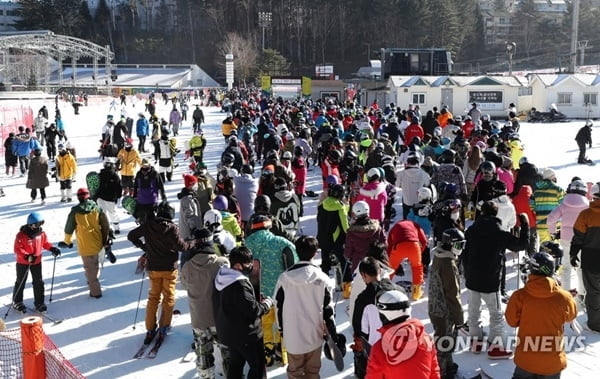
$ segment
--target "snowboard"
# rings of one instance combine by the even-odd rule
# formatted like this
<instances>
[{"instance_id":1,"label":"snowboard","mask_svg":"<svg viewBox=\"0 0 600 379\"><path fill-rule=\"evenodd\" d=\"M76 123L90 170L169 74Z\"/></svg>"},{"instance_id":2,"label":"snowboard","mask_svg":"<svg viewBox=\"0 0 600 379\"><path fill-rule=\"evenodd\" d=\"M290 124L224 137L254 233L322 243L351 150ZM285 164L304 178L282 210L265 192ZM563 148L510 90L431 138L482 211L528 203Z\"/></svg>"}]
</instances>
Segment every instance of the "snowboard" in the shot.
<instances>
[{"instance_id":1,"label":"snowboard","mask_svg":"<svg viewBox=\"0 0 600 379\"><path fill-rule=\"evenodd\" d=\"M124 196L122 200L122 206L129 214L133 215L135 214L136 204L136 199L130 196Z\"/></svg>"},{"instance_id":2,"label":"snowboard","mask_svg":"<svg viewBox=\"0 0 600 379\"><path fill-rule=\"evenodd\" d=\"M330 355L333 359L336 369L340 372L344 370L344 363L343 356L341 351L334 341L330 334L328 332L326 339L327 348L329 349Z\"/></svg>"},{"instance_id":3,"label":"snowboard","mask_svg":"<svg viewBox=\"0 0 600 379\"><path fill-rule=\"evenodd\" d=\"M252 271L249 277L249 279L253 287L256 299L259 303L261 300L261 263L259 259L253 259L253 264Z\"/></svg>"},{"instance_id":4,"label":"snowboard","mask_svg":"<svg viewBox=\"0 0 600 379\"><path fill-rule=\"evenodd\" d=\"M99 174L95 171L90 171L86 176L86 184L90 193L90 197L94 197L99 188L100 184L100 178Z\"/></svg>"}]
</instances>

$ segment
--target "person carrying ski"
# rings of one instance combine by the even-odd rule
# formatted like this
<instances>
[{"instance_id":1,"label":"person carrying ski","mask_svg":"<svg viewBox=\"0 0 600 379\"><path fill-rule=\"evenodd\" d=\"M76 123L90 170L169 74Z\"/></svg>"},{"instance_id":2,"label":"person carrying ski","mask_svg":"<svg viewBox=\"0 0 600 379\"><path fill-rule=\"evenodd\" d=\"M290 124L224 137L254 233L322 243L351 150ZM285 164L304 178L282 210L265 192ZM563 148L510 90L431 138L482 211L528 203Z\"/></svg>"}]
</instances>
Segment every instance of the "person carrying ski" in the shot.
<instances>
[{"instance_id":1,"label":"person carrying ski","mask_svg":"<svg viewBox=\"0 0 600 379\"><path fill-rule=\"evenodd\" d=\"M14 252L16 256L16 279L12 297L13 301L13 307L17 312L26 313L27 309L23 303L23 294L25 283L30 271L32 276L34 295L34 306L36 311L41 312L46 312L47 308L44 301L44 284L42 276L42 250L47 250L51 252L54 257L61 256L61 251L48 241L46 233L41 229L44 222L43 216L38 212L33 212L27 216L27 223L21 226L15 238L14 245Z\"/></svg>"}]
</instances>

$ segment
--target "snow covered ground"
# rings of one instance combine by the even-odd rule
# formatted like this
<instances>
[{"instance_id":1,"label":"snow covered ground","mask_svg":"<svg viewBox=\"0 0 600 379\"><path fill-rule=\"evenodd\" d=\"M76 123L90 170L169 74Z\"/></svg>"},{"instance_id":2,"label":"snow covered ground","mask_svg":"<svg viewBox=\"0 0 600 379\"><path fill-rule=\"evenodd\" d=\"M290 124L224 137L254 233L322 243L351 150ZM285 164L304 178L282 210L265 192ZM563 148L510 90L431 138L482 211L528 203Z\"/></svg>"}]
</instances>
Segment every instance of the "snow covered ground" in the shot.
<instances>
[{"instance_id":1,"label":"snow covered ground","mask_svg":"<svg viewBox=\"0 0 600 379\"><path fill-rule=\"evenodd\" d=\"M114 264L106 262L101 277L103 297L97 300L89 297L80 259L75 249L64 249L61 257L57 259L52 299L50 303L50 287L53 265L53 259L49 252L44 255L43 270L46 286L46 301L51 315L66 320L57 326L45 321L45 330L66 357L86 376L92 378L137 378L160 377L195 378L195 366L193 362L181 363L181 359L190 349L192 337L185 291L178 286L176 308L182 313L173 317L173 327L156 359L131 359L143 338L145 331L143 323L148 286L148 282L134 272L137 259L141 253L126 240L126 233L134 227L133 219L121 210L121 233L112 248L119 260ZM15 279L13 247L14 237L30 212L35 210L41 212L46 221L44 228L50 240L56 243L63 239L63 227L71 204L60 203L58 183L51 181L46 206L30 202L29 190L25 190L25 178L5 177L3 166L0 171L0 185L8 196L0 198L0 302L2 306L9 304ZM585 181L600 181L597 167L576 165L577 149L574 136L583 121L552 124L522 124L520 133L526 148L526 156L539 167L551 167L556 170L559 184L564 188L573 176L578 175ZM60 103L67 133L77 150L79 168L74 189L84 186L86 172L100 169L102 164L97 152L102 125L108 112L110 99L103 103L82 108L80 116L75 116L68 104ZM568 367L563 374L564 378L592 377L597 360L600 356L600 336L584 330L585 350L568 352ZM463 376L471 376L480 367L497 378L509 378L514 367L512 361L489 361L485 355L474 355L465 350L456 352L455 357ZM216 108L204 108L207 124L204 129L208 140L206 156L209 169L214 175L223 144L220 128L220 123L224 115ZM166 184L168 198L177 209L176 193L183 187L182 174L188 169L180 154L173 182ZM338 374L332 362L323 358L321 376L329 378L342 378L353 377L351 351L345 357L346 370ZM308 199L305 204L307 216L302 219L303 233L312 234L316 233L316 200ZM346 312L347 301L340 300L337 306L337 321L339 330L351 341L351 329ZM427 297L413 304L413 315L423 321L432 332L427 313ZM516 260L509 258L507 288L516 289ZM319 171L310 171L309 189L319 191L320 175ZM190 121L186 121L177 142L182 151L184 142L190 135ZM10 311L6 320L8 329L17 327L21 316ZM33 294L29 279L24 293L26 305L33 306ZM285 377L285 367L277 367L269 369L269 377ZM587 155L596 162L600 161L600 149L596 143ZM167 118L170 106L159 102L158 115ZM127 110L134 119L142 104L138 104L136 109L128 105ZM142 294L137 320L134 324L140 290ZM35 112L42 105L38 102L30 102ZM585 313L580 313L578 319L583 325L586 320ZM51 119L53 115L54 103L48 103ZM463 289L463 304L466 312L466 291ZM507 334L515 334L514 329L506 327ZM7 307L0 309L1 317L6 313ZM598 132L594 130L594 138L599 139Z\"/></svg>"}]
</instances>

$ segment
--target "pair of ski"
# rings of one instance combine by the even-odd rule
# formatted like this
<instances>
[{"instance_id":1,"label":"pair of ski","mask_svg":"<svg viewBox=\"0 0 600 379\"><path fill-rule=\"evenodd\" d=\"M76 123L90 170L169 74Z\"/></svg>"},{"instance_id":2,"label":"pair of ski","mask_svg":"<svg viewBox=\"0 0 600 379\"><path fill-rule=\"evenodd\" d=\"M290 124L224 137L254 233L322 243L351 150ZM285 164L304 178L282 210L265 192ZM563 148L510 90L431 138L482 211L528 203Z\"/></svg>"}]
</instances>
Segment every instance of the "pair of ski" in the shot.
<instances>
[{"instance_id":1,"label":"pair of ski","mask_svg":"<svg viewBox=\"0 0 600 379\"><path fill-rule=\"evenodd\" d=\"M41 312L33 308L27 307L27 310L23 312L17 310L13 308L13 311L20 314L27 315L27 311L38 315L44 319L56 325L61 323L65 320L55 317L47 312Z\"/></svg>"},{"instance_id":2,"label":"pair of ski","mask_svg":"<svg viewBox=\"0 0 600 379\"><path fill-rule=\"evenodd\" d=\"M146 356L147 358L151 359L155 358L164 340L164 336L162 336L157 333L156 339L153 346L148 352ZM144 355L146 351L152 343L152 339L150 342L141 346L136 353L133 358L136 359L141 359Z\"/></svg>"}]
</instances>

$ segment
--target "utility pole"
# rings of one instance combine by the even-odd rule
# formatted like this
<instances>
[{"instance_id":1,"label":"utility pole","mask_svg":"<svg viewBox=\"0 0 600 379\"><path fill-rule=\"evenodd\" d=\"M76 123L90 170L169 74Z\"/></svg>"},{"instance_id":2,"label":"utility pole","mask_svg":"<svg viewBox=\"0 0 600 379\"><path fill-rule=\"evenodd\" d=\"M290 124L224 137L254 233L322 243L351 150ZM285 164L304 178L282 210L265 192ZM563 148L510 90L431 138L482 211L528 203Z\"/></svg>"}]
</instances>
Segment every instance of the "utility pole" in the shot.
<instances>
[{"instance_id":1,"label":"utility pole","mask_svg":"<svg viewBox=\"0 0 600 379\"><path fill-rule=\"evenodd\" d=\"M572 5L573 3L572 26L571 42L570 57L570 62L568 72L571 73L575 73L576 66L577 52L578 28L579 14L579 10L580 0L573 0Z\"/></svg>"},{"instance_id":2,"label":"utility pole","mask_svg":"<svg viewBox=\"0 0 600 379\"><path fill-rule=\"evenodd\" d=\"M585 50L591 48L591 46L588 46L588 40L584 40L582 41L578 41L578 48L580 51L580 66L583 66L584 64L584 60Z\"/></svg>"}]
</instances>

